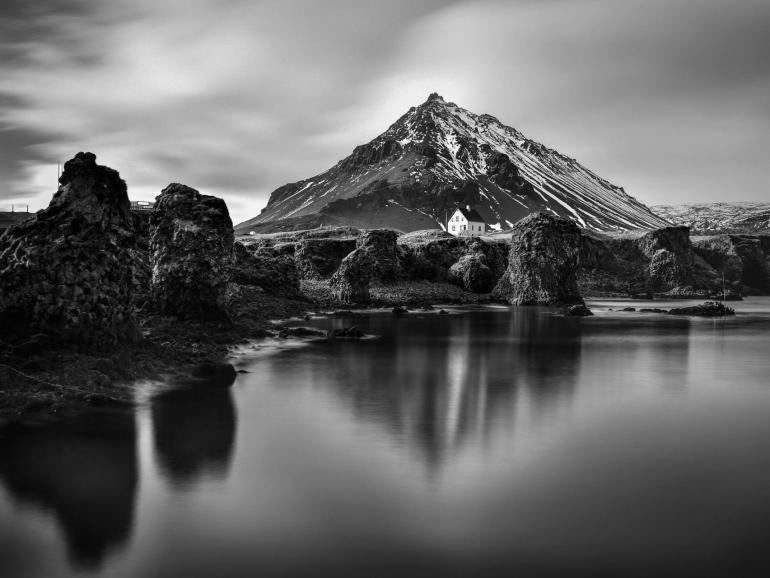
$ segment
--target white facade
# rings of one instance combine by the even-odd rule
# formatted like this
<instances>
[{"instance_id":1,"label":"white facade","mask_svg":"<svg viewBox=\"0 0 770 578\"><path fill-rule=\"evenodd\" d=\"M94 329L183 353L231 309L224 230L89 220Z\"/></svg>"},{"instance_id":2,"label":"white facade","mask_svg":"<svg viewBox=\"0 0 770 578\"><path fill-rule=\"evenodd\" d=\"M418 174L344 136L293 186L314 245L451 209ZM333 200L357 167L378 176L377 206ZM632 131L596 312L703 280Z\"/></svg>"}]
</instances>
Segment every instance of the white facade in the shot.
<instances>
[{"instance_id":1,"label":"white facade","mask_svg":"<svg viewBox=\"0 0 770 578\"><path fill-rule=\"evenodd\" d=\"M450 218L447 224L447 232L455 236L480 236L485 234L486 230L486 223L482 220L476 220L474 217L481 219L475 211L463 210L458 208Z\"/></svg>"}]
</instances>

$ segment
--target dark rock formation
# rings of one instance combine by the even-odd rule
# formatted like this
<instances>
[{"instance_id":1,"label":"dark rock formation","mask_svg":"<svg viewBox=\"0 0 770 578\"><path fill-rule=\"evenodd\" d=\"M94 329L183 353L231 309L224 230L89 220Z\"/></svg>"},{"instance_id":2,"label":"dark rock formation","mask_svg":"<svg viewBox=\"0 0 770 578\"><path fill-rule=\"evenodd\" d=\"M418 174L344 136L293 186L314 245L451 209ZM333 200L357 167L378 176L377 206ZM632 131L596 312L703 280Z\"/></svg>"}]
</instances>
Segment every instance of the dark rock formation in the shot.
<instances>
[{"instance_id":1,"label":"dark rock formation","mask_svg":"<svg viewBox=\"0 0 770 578\"><path fill-rule=\"evenodd\" d=\"M721 283L718 273L694 250L686 227L667 227L651 231L638 237L600 238L585 237L586 250L579 275L579 286L582 293L642 294L646 296L661 294L676 298L704 297L714 292Z\"/></svg>"},{"instance_id":2,"label":"dark rock formation","mask_svg":"<svg viewBox=\"0 0 770 578\"><path fill-rule=\"evenodd\" d=\"M449 281L457 284L470 291L481 293L489 292L506 269L508 256L508 246L504 243L486 241L478 238L435 235L411 235L400 236L398 245L400 269L402 275L411 280Z\"/></svg>"},{"instance_id":3,"label":"dark rock formation","mask_svg":"<svg viewBox=\"0 0 770 578\"><path fill-rule=\"evenodd\" d=\"M395 281L398 276L398 268L399 264L396 243L398 233L389 229L376 229L365 232L357 241L357 250L364 250L371 262L371 271L372 279L387 283Z\"/></svg>"},{"instance_id":4,"label":"dark rock formation","mask_svg":"<svg viewBox=\"0 0 770 578\"><path fill-rule=\"evenodd\" d=\"M358 329L358 328L354 326L343 328L332 329L327 332L327 337L330 339L360 339L366 335Z\"/></svg>"},{"instance_id":5,"label":"dark rock formation","mask_svg":"<svg viewBox=\"0 0 770 578\"><path fill-rule=\"evenodd\" d=\"M571 306L567 308L566 313L567 316L574 316L581 317L592 316L593 312L589 308L583 304L577 304Z\"/></svg>"},{"instance_id":6,"label":"dark rock formation","mask_svg":"<svg viewBox=\"0 0 770 578\"><path fill-rule=\"evenodd\" d=\"M356 249L343 259L338 269L331 278L330 283L331 289L335 298L346 303L368 303L370 299L369 289L372 273L372 260L365 249Z\"/></svg>"},{"instance_id":7,"label":"dark rock formation","mask_svg":"<svg viewBox=\"0 0 770 578\"><path fill-rule=\"evenodd\" d=\"M5 340L45 333L54 341L102 347L137 338L131 303L134 273L131 256L136 247L133 221L125 183L115 170L96 164L95 154L81 152L65 163L59 187L47 209L39 212L31 219L10 228L0 240L0 329Z\"/></svg>"},{"instance_id":8,"label":"dark rock formation","mask_svg":"<svg viewBox=\"0 0 770 578\"><path fill-rule=\"evenodd\" d=\"M693 251L705 260L721 276L723 274L727 284L727 288L746 294L770 294L770 251L764 250L763 239L770 241L770 237L758 237L743 235L718 235L699 239L693 242ZM770 243L766 244L770 250Z\"/></svg>"},{"instance_id":9,"label":"dark rock formation","mask_svg":"<svg viewBox=\"0 0 770 578\"><path fill-rule=\"evenodd\" d=\"M356 249L343 259L337 271L331 278L331 286L334 296L343 302L366 303L370 301L369 288L371 281L388 282L394 282L399 276L399 262L396 241L398 235L395 231L384 229L377 229L365 232L357 241Z\"/></svg>"},{"instance_id":10,"label":"dark rock formation","mask_svg":"<svg viewBox=\"0 0 770 578\"><path fill-rule=\"evenodd\" d=\"M476 293L487 293L491 291L497 282L497 279L488 265L486 256L481 252L463 255L457 262L450 267L448 275L449 281L458 284L468 291Z\"/></svg>"},{"instance_id":11,"label":"dark rock formation","mask_svg":"<svg viewBox=\"0 0 770 578\"><path fill-rule=\"evenodd\" d=\"M576 279L580 256L583 249L583 240L580 230L574 222L542 213L535 213L514 224L507 269L494 289L494 294L512 304L521 305L560 305L579 304L583 301L578 291Z\"/></svg>"},{"instance_id":12,"label":"dark rock formation","mask_svg":"<svg viewBox=\"0 0 770 578\"><path fill-rule=\"evenodd\" d=\"M237 241L233 246L232 279L236 284L258 286L271 293L288 296L296 296L299 292L299 279L295 260L292 255L280 254L267 254L261 251L253 253L246 247Z\"/></svg>"},{"instance_id":13,"label":"dark rock formation","mask_svg":"<svg viewBox=\"0 0 770 578\"><path fill-rule=\"evenodd\" d=\"M304 239L296 243L294 252L297 269L301 279L325 279L330 277L340 266L345 257L356 248L356 239L320 238L322 239Z\"/></svg>"},{"instance_id":14,"label":"dark rock formation","mask_svg":"<svg viewBox=\"0 0 770 578\"><path fill-rule=\"evenodd\" d=\"M196 190L181 184L174 183L167 186L157 198L155 211L151 219L150 259L152 266L151 292L154 305L162 314L203 321L228 321L224 306L226 286L230 279L231 258L234 238L231 220L225 202L217 197L202 195Z\"/></svg>"},{"instance_id":15,"label":"dark rock formation","mask_svg":"<svg viewBox=\"0 0 770 578\"><path fill-rule=\"evenodd\" d=\"M667 312L672 315L684 315L710 317L725 316L735 315L735 311L731 308L719 302L708 301L703 304L694 306L671 309Z\"/></svg>"}]
</instances>

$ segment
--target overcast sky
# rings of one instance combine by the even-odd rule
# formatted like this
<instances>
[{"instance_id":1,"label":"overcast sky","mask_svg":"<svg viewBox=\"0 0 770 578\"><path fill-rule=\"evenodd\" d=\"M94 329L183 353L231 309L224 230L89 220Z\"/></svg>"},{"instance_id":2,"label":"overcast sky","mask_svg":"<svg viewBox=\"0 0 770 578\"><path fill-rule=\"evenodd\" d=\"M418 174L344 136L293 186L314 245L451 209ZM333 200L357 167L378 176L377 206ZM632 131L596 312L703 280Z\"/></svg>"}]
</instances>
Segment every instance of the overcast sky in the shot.
<instances>
[{"instance_id":1,"label":"overcast sky","mask_svg":"<svg viewBox=\"0 0 770 578\"><path fill-rule=\"evenodd\" d=\"M533 138L578 160L647 204L723 200L770 200L770 3L766 0L274 0L3 0L0 10L0 211L15 203L29 203L32 211L46 206L56 187L57 165L81 150L96 152L99 162L121 171L132 199L153 199L168 182L180 182L226 199L236 223L258 213L275 187L320 173L380 132L433 91L476 113L489 113Z\"/></svg>"}]
</instances>

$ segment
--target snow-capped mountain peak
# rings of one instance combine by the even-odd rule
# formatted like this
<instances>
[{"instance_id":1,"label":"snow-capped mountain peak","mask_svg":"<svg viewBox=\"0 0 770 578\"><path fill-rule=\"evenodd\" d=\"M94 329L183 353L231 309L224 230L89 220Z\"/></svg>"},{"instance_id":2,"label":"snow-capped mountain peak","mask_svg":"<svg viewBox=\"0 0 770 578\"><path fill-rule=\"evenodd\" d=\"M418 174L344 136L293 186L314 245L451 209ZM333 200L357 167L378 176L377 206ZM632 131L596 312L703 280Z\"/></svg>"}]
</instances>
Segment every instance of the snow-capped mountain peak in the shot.
<instances>
[{"instance_id":1,"label":"snow-capped mountain peak","mask_svg":"<svg viewBox=\"0 0 770 578\"><path fill-rule=\"evenodd\" d=\"M321 175L281 187L272 193L268 204L259 216L237 227L241 229L279 220L298 219L307 224L313 214L319 222L334 220L360 226L390 226L404 230L434 227L442 223L447 212L458 203L474 205L493 229L504 229L520 218L534 211L544 211L571 218L583 227L603 231L656 228L668 224L625 192L581 165L575 160L532 140L488 114L476 115L433 92L424 103L409 110L383 133L368 143L355 148L351 154Z\"/></svg>"}]
</instances>

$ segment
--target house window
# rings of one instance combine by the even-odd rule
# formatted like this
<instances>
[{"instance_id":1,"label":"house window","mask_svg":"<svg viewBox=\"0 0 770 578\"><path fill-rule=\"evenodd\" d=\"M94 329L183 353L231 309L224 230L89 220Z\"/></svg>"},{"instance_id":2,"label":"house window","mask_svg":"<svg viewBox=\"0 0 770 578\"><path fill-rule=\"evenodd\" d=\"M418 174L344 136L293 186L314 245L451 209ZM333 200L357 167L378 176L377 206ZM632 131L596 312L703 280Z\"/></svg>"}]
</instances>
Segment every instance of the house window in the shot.
<instances>
[{"instance_id":1,"label":"house window","mask_svg":"<svg viewBox=\"0 0 770 578\"><path fill-rule=\"evenodd\" d=\"M452 231L455 231L455 227L456 226L452 225Z\"/></svg>"}]
</instances>

